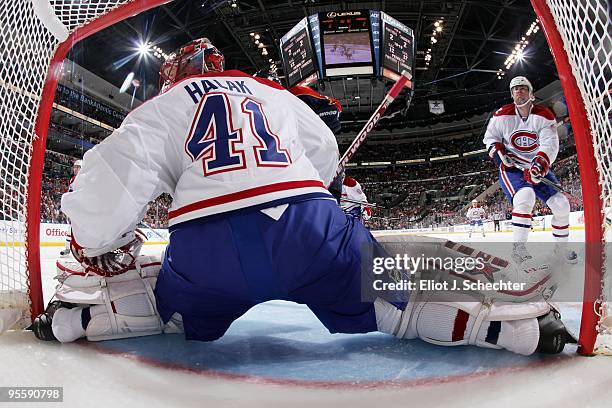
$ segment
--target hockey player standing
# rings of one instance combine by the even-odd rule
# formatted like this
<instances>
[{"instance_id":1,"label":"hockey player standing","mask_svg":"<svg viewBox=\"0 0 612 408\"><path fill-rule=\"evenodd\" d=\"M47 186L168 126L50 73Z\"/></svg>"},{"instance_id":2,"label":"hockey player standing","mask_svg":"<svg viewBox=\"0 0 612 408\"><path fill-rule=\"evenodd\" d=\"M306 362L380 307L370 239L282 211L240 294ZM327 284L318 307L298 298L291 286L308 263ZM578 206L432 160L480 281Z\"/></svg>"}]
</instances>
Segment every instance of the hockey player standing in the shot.
<instances>
[{"instance_id":1,"label":"hockey player standing","mask_svg":"<svg viewBox=\"0 0 612 408\"><path fill-rule=\"evenodd\" d=\"M354 178L345 175L343 182L341 200L340 204L343 211L347 214L363 222L369 220L372 215L372 208L360 203L368 203L367 198L361 186Z\"/></svg>"},{"instance_id":2,"label":"hockey player standing","mask_svg":"<svg viewBox=\"0 0 612 408\"><path fill-rule=\"evenodd\" d=\"M512 204L513 250L512 259L519 263L532 258L525 246L531 227L533 210L536 198L542 200L551 210L553 214L552 221L553 235L557 245L555 251L565 251L565 244L568 240L570 206L566 197L555 189L540 182L542 177L559 184L554 174L549 170L558 155L559 145L555 119L553 113L545 107L534 104L533 88L528 79L522 76L517 76L510 81L510 91L514 102L506 105L497 110L489 122L483 141L492 159L499 168L499 182L506 196ZM570 260L575 259L576 255L572 250L565 254Z\"/></svg>"},{"instance_id":3,"label":"hockey player standing","mask_svg":"<svg viewBox=\"0 0 612 408\"><path fill-rule=\"evenodd\" d=\"M472 206L468 210L466 216L470 225L469 232L469 238L471 238L473 232L478 225L481 228L482 236L485 237L485 233L483 221L485 217L485 211L479 204L477 199L472 200Z\"/></svg>"}]
</instances>

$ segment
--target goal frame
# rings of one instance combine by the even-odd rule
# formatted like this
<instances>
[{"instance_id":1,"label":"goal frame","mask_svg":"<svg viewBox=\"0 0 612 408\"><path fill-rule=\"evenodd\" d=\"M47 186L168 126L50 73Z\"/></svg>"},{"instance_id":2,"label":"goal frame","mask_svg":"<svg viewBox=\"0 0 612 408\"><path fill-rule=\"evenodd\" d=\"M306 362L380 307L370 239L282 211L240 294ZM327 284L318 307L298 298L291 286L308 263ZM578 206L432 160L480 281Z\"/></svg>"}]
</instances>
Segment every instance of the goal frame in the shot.
<instances>
[{"instance_id":1,"label":"goal frame","mask_svg":"<svg viewBox=\"0 0 612 408\"><path fill-rule=\"evenodd\" d=\"M545 0L530 0L544 32L558 72L568 109L573 131L578 160L582 191L585 228L585 264L583 298L578 353L584 355L589 355L593 353L597 337L597 327L602 306L601 302L604 259L604 231L603 227L604 217L602 194L599 174L595 157L594 142L586 108L561 37L549 7Z\"/></svg>"},{"instance_id":2,"label":"goal frame","mask_svg":"<svg viewBox=\"0 0 612 408\"><path fill-rule=\"evenodd\" d=\"M576 145L583 197L585 228L585 272L579 353L585 355L592 354L597 337L598 316L602 306L599 300L602 294L603 262L603 247L604 233L602 225L604 219L603 204L601 197L602 191L595 155L594 142L584 102L575 78L560 35L546 0L531 0L532 6L540 22L556 65L568 106ZM132 0L115 8L71 32L66 40L59 43L49 64L38 108L34 129L36 137L33 142L28 174L28 191L26 207L26 268L28 275L32 320L44 310L41 275L40 248L40 217L42 178L48 131L55 93L61 74L62 64L71 48L80 41L112 25L135 15L168 3L174 0Z\"/></svg>"},{"instance_id":3,"label":"goal frame","mask_svg":"<svg viewBox=\"0 0 612 408\"><path fill-rule=\"evenodd\" d=\"M80 41L114 24L156 7L172 2L174 0L134 0L115 8L71 32L67 39L58 44L50 61L39 104L34 129L36 136L32 144L32 154L28 176L28 190L26 206L26 268L28 272L29 294L31 305L31 316L32 320L44 311L44 306L41 275L40 250L40 213L42 186L42 176L48 131L57 85L61 76L62 65L70 49ZM48 1L46 0L31 0L35 1ZM46 22L48 27L52 23ZM44 19L39 15L44 24Z\"/></svg>"}]
</instances>

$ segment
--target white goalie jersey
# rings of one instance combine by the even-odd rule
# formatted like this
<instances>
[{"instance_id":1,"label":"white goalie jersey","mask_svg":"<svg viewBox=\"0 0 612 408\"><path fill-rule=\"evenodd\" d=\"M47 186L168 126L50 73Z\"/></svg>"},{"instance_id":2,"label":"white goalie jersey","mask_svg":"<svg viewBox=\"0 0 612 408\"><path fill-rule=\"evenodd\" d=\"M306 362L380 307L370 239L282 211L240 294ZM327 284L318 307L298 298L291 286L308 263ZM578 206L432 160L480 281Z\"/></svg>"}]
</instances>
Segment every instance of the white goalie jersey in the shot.
<instances>
[{"instance_id":1,"label":"white goalie jersey","mask_svg":"<svg viewBox=\"0 0 612 408\"><path fill-rule=\"evenodd\" d=\"M255 78L239 71L225 71L187 78L133 111L113 134L85 154L82 169L72 185L73 191L63 194L61 207L72 223L73 235L81 246L94 249L110 246L125 232L133 230L143 215L148 203L165 191L174 198L169 213L169 225L197 218L253 206L281 204L304 198L332 198L326 188L331 181L338 164L338 147L334 135L314 112L303 102L276 83L262 78Z\"/></svg>"}]
</instances>

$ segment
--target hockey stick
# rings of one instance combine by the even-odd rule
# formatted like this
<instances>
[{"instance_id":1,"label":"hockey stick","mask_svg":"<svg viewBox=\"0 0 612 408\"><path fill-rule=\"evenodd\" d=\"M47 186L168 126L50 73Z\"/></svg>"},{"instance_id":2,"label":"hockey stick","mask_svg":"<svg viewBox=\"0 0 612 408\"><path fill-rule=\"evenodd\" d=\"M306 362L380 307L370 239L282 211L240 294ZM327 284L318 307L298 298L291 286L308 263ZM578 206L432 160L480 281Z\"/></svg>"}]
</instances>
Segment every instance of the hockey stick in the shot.
<instances>
[{"instance_id":1,"label":"hockey stick","mask_svg":"<svg viewBox=\"0 0 612 408\"><path fill-rule=\"evenodd\" d=\"M380 208L380 206L374 203L368 203L368 202L351 199L346 198L342 198L339 200L350 203L359 204L366 207L379 208Z\"/></svg>"},{"instance_id":2,"label":"hockey stick","mask_svg":"<svg viewBox=\"0 0 612 408\"><path fill-rule=\"evenodd\" d=\"M341 158L334 178L338 176L341 173L348 162L375 126L394 99L398 96L405 85L411 80L412 76L407 71L403 71L399 78L389 91L381 103L368 120L361 131L357 135L349 147Z\"/></svg>"},{"instance_id":3,"label":"hockey stick","mask_svg":"<svg viewBox=\"0 0 612 408\"><path fill-rule=\"evenodd\" d=\"M554 182L545 178L546 177L539 177L538 180L542 183L550 187L551 187L557 191L571 196L571 194L564 190L562 186L561 185ZM526 168L515 162L514 166L523 171L527 170Z\"/></svg>"}]
</instances>

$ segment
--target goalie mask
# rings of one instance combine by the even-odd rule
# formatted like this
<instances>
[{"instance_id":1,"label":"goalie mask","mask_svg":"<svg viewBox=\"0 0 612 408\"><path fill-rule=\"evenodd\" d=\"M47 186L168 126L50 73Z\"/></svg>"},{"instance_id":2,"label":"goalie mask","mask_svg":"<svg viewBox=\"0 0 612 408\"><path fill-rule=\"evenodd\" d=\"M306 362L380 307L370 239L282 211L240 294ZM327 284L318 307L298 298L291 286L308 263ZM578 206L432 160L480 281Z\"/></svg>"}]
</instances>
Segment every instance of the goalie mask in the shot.
<instances>
[{"instance_id":1,"label":"goalie mask","mask_svg":"<svg viewBox=\"0 0 612 408\"><path fill-rule=\"evenodd\" d=\"M183 46L176 52L171 55L162 65L160 69L160 84L161 92L165 91L168 87L182 79L194 75L198 75L208 72L220 72L224 70L224 57L214 45L206 38L199 38Z\"/></svg>"}]
</instances>

